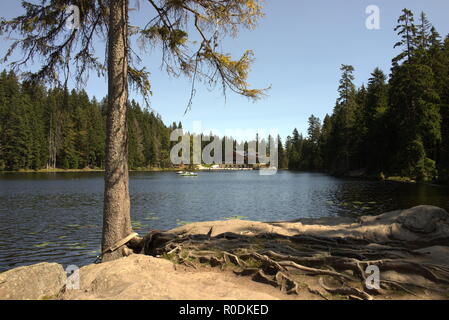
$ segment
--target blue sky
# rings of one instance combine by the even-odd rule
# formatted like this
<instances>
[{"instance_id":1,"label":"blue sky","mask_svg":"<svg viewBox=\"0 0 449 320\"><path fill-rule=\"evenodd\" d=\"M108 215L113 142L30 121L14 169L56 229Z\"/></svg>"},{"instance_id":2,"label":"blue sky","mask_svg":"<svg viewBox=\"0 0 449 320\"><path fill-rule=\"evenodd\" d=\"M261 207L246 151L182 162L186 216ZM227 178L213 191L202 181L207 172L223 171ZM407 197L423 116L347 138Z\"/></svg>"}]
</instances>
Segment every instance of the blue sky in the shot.
<instances>
[{"instance_id":1,"label":"blue sky","mask_svg":"<svg viewBox=\"0 0 449 320\"><path fill-rule=\"evenodd\" d=\"M198 86L192 109L185 117L184 112L190 95L191 83L189 79L168 77L160 67L160 56L156 50L146 54L143 63L151 73L153 93L151 100L152 108L159 113L167 124L182 121L185 128L192 130L194 121L201 121L203 129L213 128L223 132L234 129L277 130L283 139L296 127L302 132L306 133L307 119L312 113L322 119L326 113L331 113L337 97L340 64L351 64L355 67L356 85L366 83L373 69L378 66L388 74L391 60L398 51L392 48L398 38L393 29L403 7L410 8L417 16L421 10L426 12L430 20L443 37L449 33L449 0L339 0L265 0L265 15L256 30L243 30L236 39L226 39L223 43L222 50L238 56L246 49L254 50L256 59L249 80L252 86L257 88L272 87L267 97L255 103L229 92L225 103L220 87L212 91ZM368 5L377 5L380 9L380 30L369 30L364 26L367 15L364 11ZM93 74L86 88L89 95L101 98L106 95L107 87L105 79L99 79ZM4 1L1 16L9 18L22 12L19 1ZM144 23L146 14L151 13L147 4L142 0L140 13L132 13L132 23L140 25ZM0 54L5 52L7 42L3 42ZM131 96L141 101L133 92Z\"/></svg>"}]
</instances>

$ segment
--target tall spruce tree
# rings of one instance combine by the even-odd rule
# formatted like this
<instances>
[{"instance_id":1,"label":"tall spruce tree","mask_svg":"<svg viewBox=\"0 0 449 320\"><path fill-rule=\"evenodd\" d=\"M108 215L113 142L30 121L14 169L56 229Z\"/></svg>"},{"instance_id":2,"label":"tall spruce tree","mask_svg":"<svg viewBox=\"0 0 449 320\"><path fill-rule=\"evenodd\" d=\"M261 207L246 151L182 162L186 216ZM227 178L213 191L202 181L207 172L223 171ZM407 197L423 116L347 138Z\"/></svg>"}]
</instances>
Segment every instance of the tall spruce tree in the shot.
<instances>
[{"instance_id":1,"label":"tall spruce tree","mask_svg":"<svg viewBox=\"0 0 449 320\"><path fill-rule=\"evenodd\" d=\"M421 44L430 42L425 27L426 23L422 22L421 32L417 32L412 12L404 8L404 13L399 20L399 24L395 30L399 30L398 34L403 38L396 46L402 45L403 50L393 61L392 75L390 81L390 101L392 113L394 117L398 136L396 159L396 169L404 175L410 176L420 180L430 180L436 177L434 154L436 146L441 139L441 117L439 111L439 96L436 87L434 74L431 67L426 64L425 49Z\"/></svg>"},{"instance_id":2,"label":"tall spruce tree","mask_svg":"<svg viewBox=\"0 0 449 320\"><path fill-rule=\"evenodd\" d=\"M256 0L195 1L148 1L152 14L144 25L130 27L128 0L75 0L44 0L36 4L23 1L24 14L12 19L0 21L0 34L14 34L17 39L6 54L5 60L17 49L22 50L24 58L12 65L20 68L39 56L44 62L36 73L29 74L30 80L59 80L59 75L65 75L65 85L72 72L73 63L76 67L75 77L81 83L92 69L101 74L108 73L108 102L105 162L105 185L102 247L105 261L121 257L125 252L124 248L111 253L107 249L131 233L128 163L128 130L126 117L129 84L139 89L145 98L150 94L149 72L135 64L141 60L130 47L131 36L139 36L141 41L151 46L161 45L168 72L183 73L195 79L202 77L213 83L220 82L226 88L255 100L262 94L261 90L251 89L246 81L252 57L252 51L246 51L240 59L234 60L228 55L218 51L221 36L230 33L236 35L239 26L253 28L262 14L260 3ZM107 41L107 65L101 64L102 59L95 55L93 44L97 36ZM80 24L71 30L65 29L66 21L73 18L67 7L74 4L78 6ZM188 25L192 24L201 41L198 48L195 42L189 43ZM64 159L74 159L74 155L66 155Z\"/></svg>"},{"instance_id":3,"label":"tall spruce tree","mask_svg":"<svg viewBox=\"0 0 449 320\"><path fill-rule=\"evenodd\" d=\"M356 88L353 82L354 78L353 74L354 70L353 66L347 65L342 65L341 69L342 73L338 90L339 94L334 111L334 116L331 136L332 138L331 144L332 152L334 156L331 171L340 174L348 173L351 169L351 162L354 152L354 141L356 137L354 135L354 130L356 122L356 116L358 109L356 94Z\"/></svg>"}]
</instances>

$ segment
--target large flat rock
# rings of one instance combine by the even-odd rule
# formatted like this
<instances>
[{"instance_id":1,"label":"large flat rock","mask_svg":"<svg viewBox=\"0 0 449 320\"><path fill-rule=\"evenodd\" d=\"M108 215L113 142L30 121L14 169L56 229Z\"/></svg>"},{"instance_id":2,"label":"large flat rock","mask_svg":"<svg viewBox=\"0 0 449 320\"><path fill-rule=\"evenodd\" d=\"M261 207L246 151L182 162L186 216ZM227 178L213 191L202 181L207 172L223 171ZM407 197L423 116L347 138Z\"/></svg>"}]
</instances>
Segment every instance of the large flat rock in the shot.
<instances>
[{"instance_id":1,"label":"large flat rock","mask_svg":"<svg viewBox=\"0 0 449 320\"><path fill-rule=\"evenodd\" d=\"M31 300L50 299L55 298L66 283L66 273L61 265L54 263L42 263L34 265L21 267L10 270L0 274L0 300Z\"/></svg>"},{"instance_id":2,"label":"large flat rock","mask_svg":"<svg viewBox=\"0 0 449 320\"><path fill-rule=\"evenodd\" d=\"M94 300L98 299L119 300L217 300L225 299L238 300L254 299L258 300L277 299L289 299L290 297L281 293L278 289L255 282L246 277L239 277L229 272L224 272L217 270L198 270L175 265L168 260L142 255L132 255L125 258L101 264L87 266L80 269L80 275L81 285L80 290L67 290L61 298L69 300Z\"/></svg>"},{"instance_id":3,"label":"large flat rock","mask_svg":"<svg viewBox=\"0 0 449 320\"><path fill-rule=\"evenodd\" d=\"M426 205L421 205L410 209L393 211L376 216L363 216L359 218L353 218L334 217L315 219L299 219L294 221L262 222L239 220L200 222L185 225L169 231L178 235L192 234L206 234L212 229L211 237L224 233L233 233L250 236L258 235L266 233L286 236L307 235L329 238L336 238L357 239L379 244L400 241L405 245L421 248L438 245L449 246L449 213L442 208Z\"/></svg>"}]
</instances>

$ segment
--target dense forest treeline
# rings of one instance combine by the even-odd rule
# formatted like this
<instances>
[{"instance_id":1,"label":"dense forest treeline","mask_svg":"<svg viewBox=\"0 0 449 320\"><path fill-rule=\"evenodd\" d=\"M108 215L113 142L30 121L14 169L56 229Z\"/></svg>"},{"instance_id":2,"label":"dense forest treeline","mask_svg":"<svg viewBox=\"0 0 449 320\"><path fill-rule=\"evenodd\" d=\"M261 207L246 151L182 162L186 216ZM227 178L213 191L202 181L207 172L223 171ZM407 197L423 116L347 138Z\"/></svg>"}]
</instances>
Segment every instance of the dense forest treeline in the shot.
<instances>
[{"instance_id":1,"label":"dense forest treeline","mask_svg":"<svg viewBox=\"0 0 449 320\"><path fill-rule=\"evenodd\" d=\"M285 151L280 149L280 159L281 167L299 170L315 170L344 175L357 169L369 175L395 175L413 178L419 181L449 181L449 35L443 40L423 12L417 20L410 10L404 9L396 27L399 39L395 46L402 49L399 55L393 58L391 72L388 78L383 71L377 68L373 71L366 86L356 88L354 84L353 67L349 65L342 65L342 75L338 89L339 95L332 114L326 115L323 121L314 116L309 117L308 136L304 137L295 129L285 142Z\"/></svg>"},{"instance_id":2,"label":"dense forest treeline","mask_svg":"<svg viewBox=\"0 0 449 320\"><path fill-rule=\"evenodd\" d=\"M341 65L342 74L338 89L339 95L331 115L326 115L322 121L313 115L309 119L308 133L305 138L297 129L285 140L285 144L278 135L277 142L280 169L323 171L338 175L345 175L355 171L374 176L401 176L423 181L449 181L449 34L444 40L422 12L416 21L412 11L404 9L395 29L400 37L394 47L402 48L399 55L393 58L391 71L388 77L379 67L373 71L367 84L357 88L354 84L354 68L349 65ZM53 168L76 169L103 167L105 143L106 100L89 99L87 92L56 88L48 89L42 86L22 83L14 73L4 71L0 76L0 170L11 170ZM135 101L128 102L129 168L171 168L170 151L174 143L170 141L170 134L174 129L182 127L181 123L166 126L157 114L139 106ZM268 143L276 143L269 136ZM232 138L235 150L237 142ZM246 150L249 143L243 142Z\"/></svg>"},{"instance_id":3,"label":"dense forest treeline","mask_svg":"<svg viewBox=\"0 0 449 320\"><path fill-rule=\"evenodd\" d=\"M0 74L0 170L8 170L12 171L29 169L36 170L46 168L81 169L88 168L103 168L105 153L106 100L98 102L95 98L90 99L85 91L79 91L55 88L47 90L44 86L22 83L14 73L5 71ZM160 117L156 114L140 107L134 100L128 104L129 151L129 166L134 169L143 167L148 168L166 167L170 166L170 134L173 128L180 126L175 124L169 127L165 126Z\"/></svg>"}]
</instances>

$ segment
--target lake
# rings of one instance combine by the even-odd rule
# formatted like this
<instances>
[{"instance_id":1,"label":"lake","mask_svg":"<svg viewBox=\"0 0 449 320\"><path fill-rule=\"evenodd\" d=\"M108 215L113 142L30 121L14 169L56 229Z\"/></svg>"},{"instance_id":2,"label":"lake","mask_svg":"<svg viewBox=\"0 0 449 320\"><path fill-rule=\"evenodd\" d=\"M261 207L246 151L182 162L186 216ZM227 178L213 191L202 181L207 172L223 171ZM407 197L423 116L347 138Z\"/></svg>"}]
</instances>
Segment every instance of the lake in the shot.
<instances>
[{"instance_id":1,"label":"lake","mask_svg":"<svg viewBox=\"0 0 449 320\"><path fill-rule=\"evenodd\" d=\"M445 187L391 182L369 181L336 178L322 174L282 171L272 176L262 176L256 171L236 171L232 172L201 172L198 177L181 177L172 172L148 173L135 172L130 174L133 228L143 236L150 229L167 230L190 222L228 219L233 217L262 221L289 220L307 217L350 216L365 214L377 214L391 210L410 207L421 204L433 204L449 210L449 189ZM72 264L80 266L92 263L99 253L101 236L103 189L103 173L8 173L0 175L0 272L14 267L46 261L61 263L65 267Z\"/></svg>"}]
</instances>

